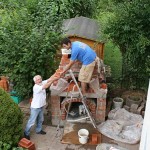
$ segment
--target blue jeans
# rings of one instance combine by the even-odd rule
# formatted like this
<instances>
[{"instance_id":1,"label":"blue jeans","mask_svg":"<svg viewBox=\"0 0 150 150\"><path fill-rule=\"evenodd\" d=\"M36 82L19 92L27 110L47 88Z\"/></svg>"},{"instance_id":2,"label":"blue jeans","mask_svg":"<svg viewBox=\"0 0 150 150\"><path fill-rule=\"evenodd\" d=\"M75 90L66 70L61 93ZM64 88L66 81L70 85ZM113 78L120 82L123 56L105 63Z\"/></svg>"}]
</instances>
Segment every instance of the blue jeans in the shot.
<instances>
[{"instance_id":1,"label":"blue jeans","mask_svg":"<svg viewBox=\"0 0 150 150\"><path fill-rule=\"evenodd\" d=\"M28 136L30 134L30 130L31 128L35 123L36 121L36 133L40 132L42 129L42 124L44 120L44 111L43 107L39 108L30 108L31 110L30 116L25 129L24 133Z\"/></svg>"}]
</instances>

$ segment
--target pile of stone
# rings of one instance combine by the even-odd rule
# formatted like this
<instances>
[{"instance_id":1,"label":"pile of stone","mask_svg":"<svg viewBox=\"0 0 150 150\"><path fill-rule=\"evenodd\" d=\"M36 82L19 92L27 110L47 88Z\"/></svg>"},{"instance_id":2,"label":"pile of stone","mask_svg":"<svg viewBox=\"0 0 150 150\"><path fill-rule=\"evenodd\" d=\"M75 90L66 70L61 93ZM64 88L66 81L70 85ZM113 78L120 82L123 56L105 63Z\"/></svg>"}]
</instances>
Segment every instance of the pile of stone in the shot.
<instances>
[{"instance_id":1,"label":"pile of stone","mask_svg":"<svg viewBox=\"0 0 150 150\"><path fill-rule=\"evenodd\" d=\"M128 96L127 98L126 96L125 102L126 104L122 107L124 108L128 111L133 113L142 115L144 118L145 109L146 101L146 97L138 96Z\"/></svg>"}]
</instances>

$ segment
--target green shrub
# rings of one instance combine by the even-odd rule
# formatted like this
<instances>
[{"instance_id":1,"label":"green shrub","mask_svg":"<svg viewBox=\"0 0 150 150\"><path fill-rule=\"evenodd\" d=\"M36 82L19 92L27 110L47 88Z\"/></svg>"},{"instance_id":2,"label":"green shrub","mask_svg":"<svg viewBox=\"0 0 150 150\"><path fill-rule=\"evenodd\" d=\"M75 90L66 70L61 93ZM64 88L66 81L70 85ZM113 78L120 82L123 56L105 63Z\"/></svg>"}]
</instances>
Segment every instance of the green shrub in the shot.
<instances>
[{"instance_id":1,"label":"green shrub","mask_svg":"<svg viewBox=\"0 0 150 150\"><path fill-rule=\"evenodd\" d=\"M5 143L12 143L12 145L16 145L20 139L20 138L22 134L23 114L18 106L11 98L9 94L2 89L0 87L0 141L4 142Z\"/></svg>"},{"instance_id":2,"label":"green shrub","mask_svg":"<svg viewBox=\"0 0 150 150\"><path fill-rule=\"evenodd\" d=\"M18 147L16 147L12 146L12 142L10 143L5 143L1 141L0 142L0 150L28 150L26 148Z\"/></svg>"}]
</instances>

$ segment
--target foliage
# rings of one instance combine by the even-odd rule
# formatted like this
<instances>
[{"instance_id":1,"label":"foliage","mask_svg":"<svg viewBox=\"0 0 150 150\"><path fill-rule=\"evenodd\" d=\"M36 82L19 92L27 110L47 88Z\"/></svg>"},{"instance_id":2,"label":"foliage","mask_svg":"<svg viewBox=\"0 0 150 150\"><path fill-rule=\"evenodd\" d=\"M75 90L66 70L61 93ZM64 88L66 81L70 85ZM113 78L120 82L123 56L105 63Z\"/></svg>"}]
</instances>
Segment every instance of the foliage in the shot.
<instances>
[{"instance_id":1,"label":"foliage","mask_svg":"<svg viewBox=\"0 0 150 150\"><path fill-rule=\"evenodd\" d=\"M96 0L90 0L86 1L76 0L77 1L71 0L34 0L7 0L9 1L2 0L0 4L0 12L1 16L0 29L0 43L1 41L0 50L0 74L9 76L11 80L14 84L14 90L17 91L18 96L25 97L30 97L32 93L33 80L32 79L34 75L39 74L45 79L51 76L56 68L58 63L55 59L56 52L59 48L59 41L62 35L62 31L61 28L63 19L82 15L85 16L91 16L94 9L96 5L94 5Z\"/></svg>"},{"instance_id":2,"label":"foliage","mask_svg":"<svg viewBox=\"0 0 150 150\"><path fill-rule=\"evenodd\" d=\"M150 55L149 51L150 45L149 28L148 27L150 22L149 18L150 16L149 5L149 1L147 0L121 1L111 0L107 0L108 4L113 4L107 6L107 10L103 11L104 12L100 14L104 14L107 13L107 18L104 17L102 19L106 18L105 19L105 24L102 26L104 30L103 30L106 35L111 39L112 39L115 44L118 45L121 51L123 59L122 67L123 71L122 74L123 82L122 82L124 87L131 88L138 88L147 87L148 81L148 79L150 75L150 65L149 67L150 61Z\"/></svg>"},{"instance_id":3,"label":"foliage","mask_svg":"<svg viewBox=\"0 0 150 150\"><path fill-rule=\"evenodd\" d=\"M44 1L39 1L34 7L35 12L32 7L26 7L29 5L25 4L20 8L18 10L17 8L9 14L9 19L10 17L9 24L5 23L0 29L0 39L1 43L0 50L1 55L0 56L0 62L1 66L5 66L5 72L11 79L14 83L15 89L20 96L24 97L30 95L32 90L33 80L32 80L34 75L39 74L44 78L46 78L50 76L55 68L54 62L56 51L58 48L61 30L58 31L60 23L61 24L59 19L55 18L55 12L52 4Z\"/></svg>"},{"instance_id":4,"label":"foliage","mask_svg":"<svg viewBox=\"0 0 150 150\"><path fill-rule=\"evenodd\" d=\"M12 145L12 142L8 143L3 143L5 142L0 141L0 150L27 150L27 149L20 147L16 147Z\"/></svg>"},{"instance_id":5,"label":"foliage","mask_svg":"<svg viewBox=\"0 0 150 150\"><path fill-rule=\"evenodd\" d=\"M15 145L17 144L19 140L22 135L22 131L23 115L20 109L17 104L14 103L9 94L2 89L0 87L0 130L1 132L0 137L0 141L4 142L5 143L9 143L4 145L7 147L9 147L9 144Z\"/></svg>"},{"instance_id":6,"label":"foliage","mask_svg":"<svg viewBox=\"0 0 150 150\"><path fill-rule=\"evenodd\" d=\"M82 16L91 18L95 12L95 11L97 7L97 1L99 0L62 0L64 8L63 11L67 13L64 14L68 14L68 17L71 18L78 16Z\"/></svg>"},{"instance_id":7,"label":"foliage","mask_svg":"<svg viewBox=\"0 0 150 150\"><path fill-rule=\"evenodd\" d=\"M104 58L104 62L106 65L110 65L111 71L111 75L112 73L111 78L114 80L112 81L111 79L111 82L113 82L113 85L121 87L119 86L121 86L120 82L122 75L121 77L122 71L122 56L120 51L118 47L113 44L113 43L109 41L110 42L105 43L105 49Z\"/></svg>"}]
</instances>

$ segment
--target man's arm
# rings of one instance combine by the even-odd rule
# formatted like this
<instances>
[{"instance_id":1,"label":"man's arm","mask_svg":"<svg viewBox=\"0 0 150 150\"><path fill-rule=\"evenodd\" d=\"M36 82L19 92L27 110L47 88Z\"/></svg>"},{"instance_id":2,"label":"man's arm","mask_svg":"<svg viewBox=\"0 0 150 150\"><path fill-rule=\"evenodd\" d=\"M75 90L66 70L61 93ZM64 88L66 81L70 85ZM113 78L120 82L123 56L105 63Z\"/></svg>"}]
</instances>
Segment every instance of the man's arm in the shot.
<instances>
[{"instance_id":1,"label":"man's arm","mask_svg":"<svg viewBox=\"0 0 150 150\"><path fill-rule=\"evenodd\" d=\"M55 81L59 79L60 78L52 77L54 78L49 78L47 82L47 83L42 86L42 89L46 89L47 88Z\"/></svg>"},{"instance_id":2,"label":"man's arm","mask_svg":"<svg viewBox=\"0 0 150 150\"><path fill-rule=\"evenodd\" d=\"M64 75L72 66L75 62L75 61L70 60L69 64L68 64L64 70L60 75L60 77L64 76Z\"/></svg>"}]
</instances>

